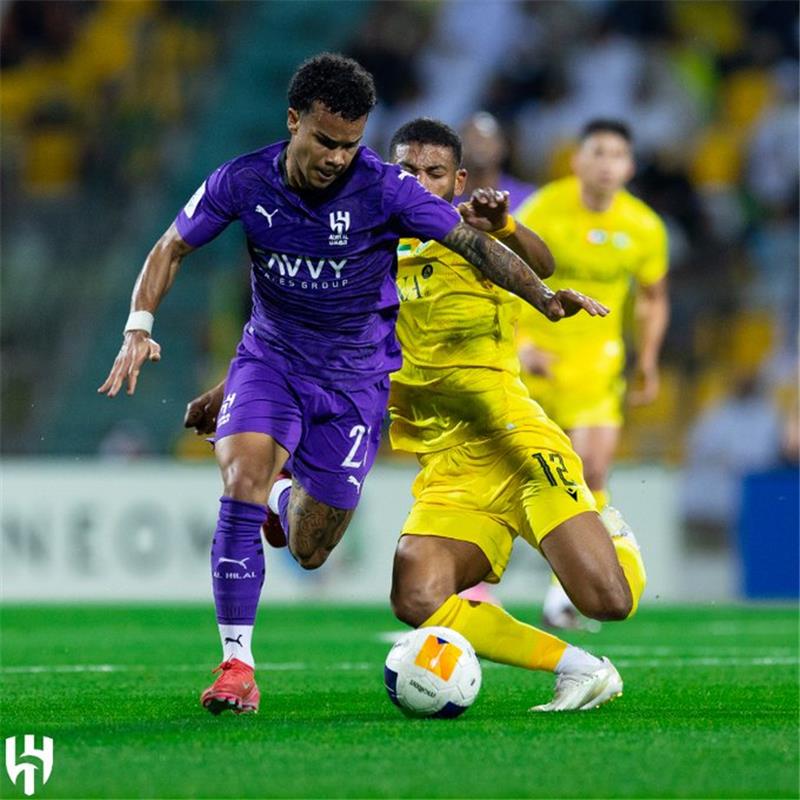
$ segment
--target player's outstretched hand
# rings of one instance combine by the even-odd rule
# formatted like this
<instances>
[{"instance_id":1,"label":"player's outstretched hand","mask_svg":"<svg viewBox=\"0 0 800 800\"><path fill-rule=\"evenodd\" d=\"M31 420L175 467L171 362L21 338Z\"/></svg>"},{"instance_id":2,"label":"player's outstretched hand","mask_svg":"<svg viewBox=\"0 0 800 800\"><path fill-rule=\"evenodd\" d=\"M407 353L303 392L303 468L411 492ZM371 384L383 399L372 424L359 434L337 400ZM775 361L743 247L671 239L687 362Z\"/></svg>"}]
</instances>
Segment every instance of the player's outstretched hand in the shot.
<instances>
[{"instance_id":1,"label":"player's outstretched hand","mask_svg":"<svg viewBox=\"0 0 800 800\"><path fill-rule=\"evenodd\" d=\"M222 404L224 391L224 383L220 383L212 389L192 400L187 406L184 419L184 428L194 428L197 435L208 435L213 433L216 429L217 418Z\"/></svg>"},{"instance_id":2,"label":"player's outstretched hand","mask_svg":"<svg viewBox=\"0 0 800 800\"><path fill-rule=\"evenodd\" d=\"M127 395L133 395L141 368L146 361L159 361L161 357L161 346L144 331L132 330L125 333L123 344L116 358L113 366L106 380L98 389L98 393L103 393L110 397L116 396L125 381L128 382Z\"/></svg>"},{"instance_id":3,"label":"player's outstretched hand","mask_svg":"<svg viewBox=\"0 0 800 800\"><path fill-rule=\"evenodd\" d=\"M542 313L552 321L557 321L563 318L570 317L583 310L592 316L599 316L603 317L610 313L610 309L592 298L572 289L562 289L557 291L543 303Z\"/></svg>"},{"instance_id":4,"label":"player's outstretched hand","mask_svg":"<svg viewBox=\"0 0 800 800\"><path fill-rule=\"evenodd\" d=\"M479 188L474 191L469 201L460 203L457 209L466 223L479 230L489 233L501 229L506 225L510 193L489 188Z\"/></svg>"}]
</instances>

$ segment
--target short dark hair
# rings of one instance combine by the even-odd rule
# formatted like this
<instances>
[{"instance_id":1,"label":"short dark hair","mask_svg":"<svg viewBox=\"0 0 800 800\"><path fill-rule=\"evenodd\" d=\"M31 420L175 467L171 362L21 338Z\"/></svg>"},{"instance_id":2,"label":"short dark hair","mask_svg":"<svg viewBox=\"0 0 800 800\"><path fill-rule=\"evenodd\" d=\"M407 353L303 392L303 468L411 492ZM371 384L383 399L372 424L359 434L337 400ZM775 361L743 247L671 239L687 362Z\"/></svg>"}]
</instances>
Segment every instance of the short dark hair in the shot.
<instances>
[{"instance_id":1,"label":"short dark hair","mask_svg":"<svg viewBox=\"0 0 800 800\"><path fill-rule=\"evenodd\" d=\"M414 143L443 146L449 148L453 153L456 165L460 167L462 160L462 142L460 137L451 127L436 119L425 117L421 117L406 123L397 130L392 137L390 144L390 153L393 158L397 146Z\"/></svg>"},{"instance_id":2,"label":"short dark hair","mask_svg":"<svg viewBox=\"0 0 800 800\"><path fill-rule=\"evenodd\" d=\"M585 124L580 133L580 141L582 142L590 136L596 133L611 133L619 135L630 145L634 142L632 132L628 124L620 120L612 119L597 118L592 120Z\"/></svg>"},{"instance_id":3,"label":"short dark hair","mask_svg":"<svg viewBox=\"0 0 800 800\"><path fill-rule=\"evenodd\" d=\"M306 60L297 69L291 79L288 89L288 101L290 107L302 113L310 111L314 102L318 101L331 112L351 121L366 115L373 109L377 101L374 81L372 75L354 60L337 53L326 52Z\"/></svg>"}]
</instances>

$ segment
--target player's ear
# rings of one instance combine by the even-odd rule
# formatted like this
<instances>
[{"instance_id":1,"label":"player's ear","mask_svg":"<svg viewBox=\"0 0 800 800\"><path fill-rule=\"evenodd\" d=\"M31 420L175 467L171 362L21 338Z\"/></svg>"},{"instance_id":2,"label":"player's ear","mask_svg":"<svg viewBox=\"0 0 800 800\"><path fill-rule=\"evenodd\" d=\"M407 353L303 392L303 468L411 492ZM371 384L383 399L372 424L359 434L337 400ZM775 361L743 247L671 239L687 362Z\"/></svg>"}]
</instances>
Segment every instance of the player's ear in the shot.
<instances>
[{"instance_id":1,"label":"player's ear","mask_svg":"<svg viewBox=\"0 0 800 800\"><path fill-rule=\"evenodd\" d=\"M299 128L300 120L300 116L298 111L290 107L289 106L287 114L287 127L291 135L295 135Z\"/></svg>"},{"instance_id":2,"label":"player's ear","mask_svg":"<svg viewBox=\"0 0 800 800\"><path fill-rule=\"evenodd\" d=\"M459 197L464 191L468 175L467 170L462 168L457 170L455 178L454 189L454 196Z\"/></svg>"}]
</instances>

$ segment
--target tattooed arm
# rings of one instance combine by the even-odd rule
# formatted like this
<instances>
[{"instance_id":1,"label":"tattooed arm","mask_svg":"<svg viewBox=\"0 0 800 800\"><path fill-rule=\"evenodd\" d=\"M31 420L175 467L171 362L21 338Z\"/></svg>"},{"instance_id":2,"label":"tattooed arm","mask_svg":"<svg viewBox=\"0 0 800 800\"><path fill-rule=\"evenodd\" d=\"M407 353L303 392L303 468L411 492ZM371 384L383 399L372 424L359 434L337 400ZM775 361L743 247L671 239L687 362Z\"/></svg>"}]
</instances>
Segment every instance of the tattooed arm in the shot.
<instances>
[{"instance_id":1,"label":"tattooed arm","mask_svg":"<svg viewBox=\"0 0 800 800\"><path fill-rule=\"evenodd\" d=\"M566 289L555 292L549 289L526 263L510 249L491 237L461 221L440 241L443 245L462 256L481 271L483 275L497 285L508 290L533 306L553 322L584 310L592 316L605 316L609 310L598 302L571 289Z\"/></svg>"},{"instance_id":2,"label":"tattooed arm","mask_svg":"<svg viewBox=\"0 0 800 800\"><path fill-rule=\"evenodd\" d=\"M493 238L501 238L503 244L520 256L534 271L541 278L546 279L554 274L555 266L553 256L546 244L534 231L513 218L509 210L509 192L488 188L477 188L468 201L459 203L457 208L463 219L471 226L483 232L493 234ZM499 237L498 233L507 229L510 223L514 223L510 231Z\"/></svg>"}]
</instances>

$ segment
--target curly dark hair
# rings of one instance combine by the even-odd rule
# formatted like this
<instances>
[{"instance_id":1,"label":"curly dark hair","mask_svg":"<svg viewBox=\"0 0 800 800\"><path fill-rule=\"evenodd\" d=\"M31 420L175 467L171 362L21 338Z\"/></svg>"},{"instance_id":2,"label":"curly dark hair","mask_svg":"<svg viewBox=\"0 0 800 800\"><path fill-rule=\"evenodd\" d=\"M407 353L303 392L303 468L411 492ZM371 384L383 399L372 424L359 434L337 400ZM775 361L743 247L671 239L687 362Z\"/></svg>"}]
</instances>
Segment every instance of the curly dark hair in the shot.
<instances>
[{"instance_id":1,"label":"curly dark hair","mask_svg":"<svg viewBox=\"0 0 800 800\"><path fill-rule=\"evenodd\" d=\"M377 100L373 77L356 61L340 54L326 52L313 57L303 62L294 73L288 88L288 101L290 107L301 113L310 111L313 103L317 100L331 112L340 116L349 121L353 121L369 113L375 107Z\"/></svg>"},{"instance_id":2,"label":"curly dark hair","mask_svg":"<svg viewBox=\"0 0 800 800\"><path fill-rule=\"evenodd\" d=\"M628 144L632 144L633 140L632 132L627 123L617 119L608 119L598 118L587 122L581 130L579 138L581 142L590 136L596 133L612 133L618 135L624 139Z\"/></svg>"},{"instance_id":3,"label":"curly dark hair","mask_svg":"<svg viewBox=\"0 0 800 800\"><path fill-rule=\"evenodd\" d=\"M447 147L452 151L456 165L460 168L462 160L462 142L458 134L448 125L438 120L427 117L421 117L410 121L401 126L393 135L390 144L390 152L393 158L397 146L414 143L434 145Z\"/></svg>"}]
</instances>

